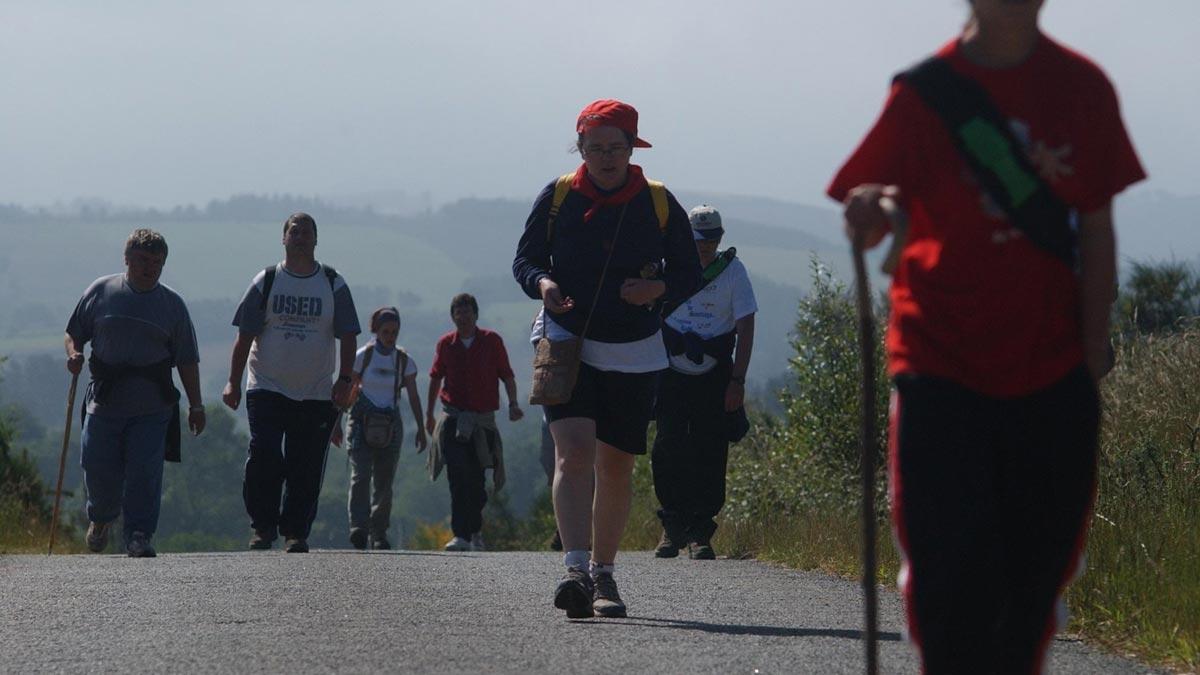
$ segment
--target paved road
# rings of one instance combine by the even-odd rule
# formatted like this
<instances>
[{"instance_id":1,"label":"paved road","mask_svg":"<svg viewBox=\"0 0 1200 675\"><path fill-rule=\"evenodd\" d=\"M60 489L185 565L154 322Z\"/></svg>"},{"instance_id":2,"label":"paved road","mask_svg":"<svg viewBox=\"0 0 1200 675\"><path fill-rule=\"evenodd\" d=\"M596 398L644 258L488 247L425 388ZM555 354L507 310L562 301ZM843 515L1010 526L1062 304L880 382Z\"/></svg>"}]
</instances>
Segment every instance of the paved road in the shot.
<instances>
[{"instance_id":1,"label":"paved road","mask_svg":"<svg viewBox=\"0 0 1200 675\"><path fill-rule=\"evenodd\" d=\"M704 673L861 673L860 597L854 583L751 561L656 560L646 553L622 554L617 577L630 610L629 619L569 621L549 604L561 558L551 553L468 553L314 551L306 556L273 552L163 555L150 561L113 556L0 556L0 672L88 671L305 671ZM1101 654L1076 640L1058 639L1054 648L1050 673L1152 673L1138 664ZM901 611L897 595L884 592L881 599L881 664L884 673L917 673L916 658L901 637Z\"/></svg>"}]
</instances>

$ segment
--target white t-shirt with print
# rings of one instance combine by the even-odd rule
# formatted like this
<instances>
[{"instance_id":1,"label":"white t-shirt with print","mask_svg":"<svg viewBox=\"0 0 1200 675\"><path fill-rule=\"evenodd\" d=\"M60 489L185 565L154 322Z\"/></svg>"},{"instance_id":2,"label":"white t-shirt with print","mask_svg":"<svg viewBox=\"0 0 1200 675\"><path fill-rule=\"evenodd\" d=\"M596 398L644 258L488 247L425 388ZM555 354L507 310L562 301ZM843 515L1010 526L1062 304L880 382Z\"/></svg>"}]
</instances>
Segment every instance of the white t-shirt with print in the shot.
<instances>
[{"instance_id":1,"label":"white t-shirt with print","mask_svg":"<svg viewBox=\"0 0 1200 675\"><path fill-rule=\"evenodd\" d=\"M397 349L386 355L375 349L375 342L371 341L357 351L353 369L355 373L361 373L362 383L361 393L375 406L381 408L392 408L394 403L398 403L398 397L393 394L396 379ZM417 374L417 367L414 359L408 354L406 366L400 380L402 389L404 380L409 376ZM371 349L375 350L365 373L363 368L366 352Z\"/></svg>"},{"instance_id":2,"label":"white t-shirt with print","mask_svg":"<svg viewBox=\"0 0 1200 675\"><path fill-rule=\"evenodd\" d=\"M350 291L341 275L336 275L332 287L323 266L318 264L312 274L303 277L292 274L280 263L277 267L267 303L262 302L266 271L260 271L254 278L239 306L233 322L241 334L255 335L248 359L247 391L260 390L273 391L294 400L330 400L337 336L349 334L358 335L360 328Z\"/></svg>"},{"instance_id":3,"label":"white t-shirt with print","mask_svg":"<svg viewBox=\"0 0 1200 675\"><path fill-rule=\"evenodd\" d=\"M705 340L732 332L737 321L758 311L756 300L746 268L736 256L723 272L672 313L665 321L669 326L680 333L694 333ZM684 354L670 356L671 369L687 374L701 374L710 371L718 362L706 353L701 364L694 363Z\"/></svg>"}]
</instances>

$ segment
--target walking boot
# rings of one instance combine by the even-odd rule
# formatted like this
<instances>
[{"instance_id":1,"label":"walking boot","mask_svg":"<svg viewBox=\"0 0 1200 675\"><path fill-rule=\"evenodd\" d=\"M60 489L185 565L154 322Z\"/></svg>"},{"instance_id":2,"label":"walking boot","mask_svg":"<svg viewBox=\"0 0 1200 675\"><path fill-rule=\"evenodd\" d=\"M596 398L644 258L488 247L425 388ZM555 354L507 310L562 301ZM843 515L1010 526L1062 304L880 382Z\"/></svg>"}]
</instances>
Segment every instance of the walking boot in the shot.
<instances>
[{"instance_id":1,"label":"walking boot","mask_svg":"<svg viewBox=\"0 0 1200 675\"><path fill-rule=\"evenodd\" d=\"M654 553L656 558L674 558L678 556L680 550L685 546L680 541L672 538L664 528L661 536Z\"/></svg>"}]
</instances>

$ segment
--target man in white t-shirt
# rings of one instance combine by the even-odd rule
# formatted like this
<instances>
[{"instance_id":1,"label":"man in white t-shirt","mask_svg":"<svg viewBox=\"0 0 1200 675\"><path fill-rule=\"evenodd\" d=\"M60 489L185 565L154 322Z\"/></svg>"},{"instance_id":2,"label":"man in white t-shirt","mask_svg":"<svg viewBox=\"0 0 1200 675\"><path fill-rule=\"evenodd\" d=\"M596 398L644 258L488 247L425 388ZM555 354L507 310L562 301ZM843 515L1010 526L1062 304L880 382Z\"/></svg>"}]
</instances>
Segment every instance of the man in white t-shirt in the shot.
<instances>
[{"instance_id":1,"label":"man in white t-shirt","mask_svg":"<svg viewBox=\"0 0 1200 675\"><path fill-rule=\"evenodd\" d=\"M235 411L241 400L241 379L248 363L246 402L250 433L249 455L245 466L243 497L254 534L249 543L252 549L269 549L278 533L284 535L287 552L308 552L307 540L315 515L329 440L338 409L348 403L359 324L350 291L343 278L331 268L316 262L317 227L313 218L304 212L291 215L283 226L284 261L255 275L232 320L239 330L233 349L229 379L222 396L226 405ZM339 377L330 384L335 367L334 342L339 344Z\"/></svg>"},{"instance_id":2,"label":"man in white t-shirt","mask_svg":"<svg viewBox=\"0 0 1200 675\"><path fill-rule=\"evenodd\" d=\"M715 559L711 538L717 527L714 519L724 505L729 416L743 416L745 377L751 357L757 304L746 269L732 248L717 254L724 231L718 210L702 204L688 214L704 274L701 289L668 315L662 328L671 366L660 375L656 406L656 438L651 455L655 491L662 508L658 512L664 530L655 555L664 558L674 557L686 546L692 559Z\"/></svg>"}]
</instances>

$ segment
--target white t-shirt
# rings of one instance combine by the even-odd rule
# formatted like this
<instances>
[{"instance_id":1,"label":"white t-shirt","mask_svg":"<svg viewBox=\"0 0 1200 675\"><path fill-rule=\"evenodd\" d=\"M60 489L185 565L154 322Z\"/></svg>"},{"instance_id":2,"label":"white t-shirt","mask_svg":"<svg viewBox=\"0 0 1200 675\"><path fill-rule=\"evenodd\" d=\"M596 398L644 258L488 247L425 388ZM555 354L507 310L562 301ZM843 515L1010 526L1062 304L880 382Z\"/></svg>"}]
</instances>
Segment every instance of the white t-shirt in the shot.
<instances>
[{"instance_id":1,"label":"white t-shirt","mask_svg":"<svg viewBox=\"0 0 1200 675\"><path fill-rule=\"evenodd\" d=\"M357 351L353 369L355 373L361 373L362 381L361 393L375 406L381 408L392 408L394 403L398 403L398 397L392 394L396 382L395 375L398 351L394 350L389 354L385 355L375 348L375 342L371 341ZM417 373L417 367L413 358L408 354L407 364L400 380L401 389L406 378ZM363 368L365 355L369 349L375 349L370 361L369 366L364 373Z\"/></svg>"},{"instance_id":2,"label":"white t-shirt","mask_svg":"<svg viewBox=\"0 0 1200 675\"><path fill-rule=\"evenodd\" d=\"M735 328L736 321L757 312L757 304L751 283L743 263L735 257L722 273L673 312L665 321L669 326L680 333L693 333L705 340L732 332ZM670 356L671 369L687 374L700 374L710 371L718 362L706 353L701 364L695 364L684 354Z\"/></svg>"},{"instance_id":3,"label":"white t-shirt","mask_svg":"<svg viewBox=\"0 0 1200 675\"><path fill-rule=\"evenodd\" d=\"M335 276L332 288L323 266L318 264L312 274L303 277L292 274L281 264L277 264L274 280L266 304L261 303L266 271L260 271L254 278L239 306L233 322L241 334L255 335L248 359L247 391L258 390L273 391L294 400L330 400L332 377L335 367L335 336L360 333L360 329L350 290L341 275Z\"/></svg>"},{"instance_id":4,"label":"white t-shirt","mask_svg":"<svg viewBox=\"0 0 1200 675\"><path fill-rule=\"evenodd\" d=\"M608 343L584 338L581 356L581 361L599 370L629 373L639 373L654 372L669 367L661 330L648 337L637 341L622 343ZM535 318L531 333L530 341L535 344L544 335L553 342L568 339L575 335L546 316L543 308Z\"/></svg>"}]
</instances>

